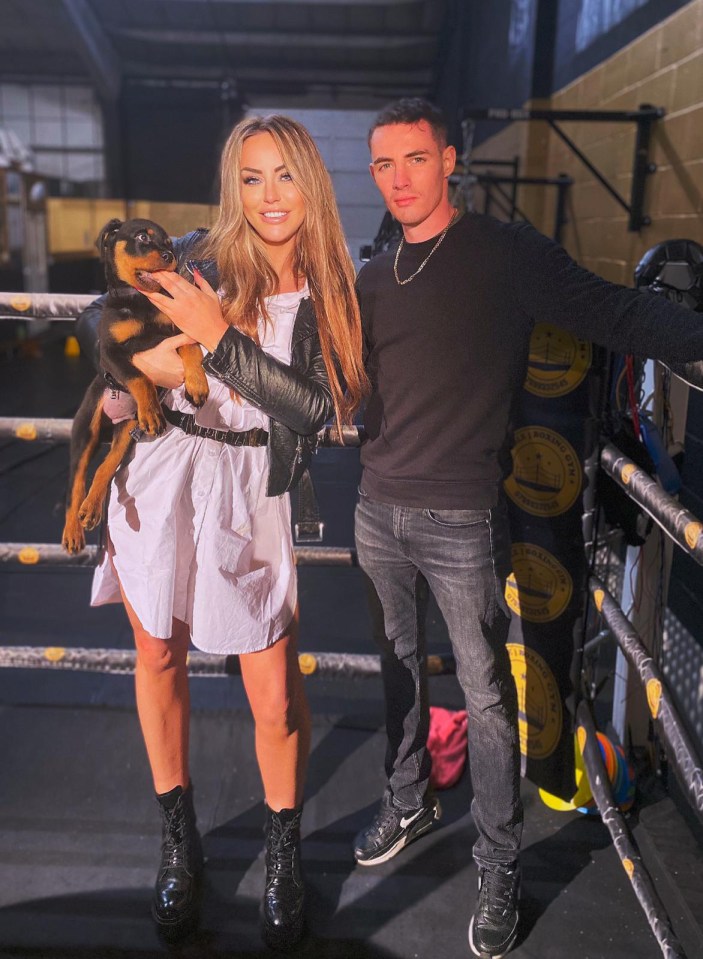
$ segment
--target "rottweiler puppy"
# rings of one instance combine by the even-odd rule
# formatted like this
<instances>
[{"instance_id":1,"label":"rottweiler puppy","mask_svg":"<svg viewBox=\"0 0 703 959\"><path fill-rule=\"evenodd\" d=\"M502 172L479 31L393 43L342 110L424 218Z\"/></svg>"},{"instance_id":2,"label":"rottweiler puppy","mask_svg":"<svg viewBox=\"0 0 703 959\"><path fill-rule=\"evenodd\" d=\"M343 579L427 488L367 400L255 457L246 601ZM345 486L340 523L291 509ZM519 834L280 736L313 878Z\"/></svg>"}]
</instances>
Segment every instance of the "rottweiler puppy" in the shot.
<instances>
[{"instance_id":1,"label":"rottweiler puppy","mask_svg":"<svg viewBox=\"0 0 703 959\"><path fill-rule=\"evenodd\" d=\"M179 331L140 291L164 291L150 274L160 270L176 271L177 263L169 235L157 224L147 219L113 220L102 229L96 243L105 268L107 291L99 326L100 366L114 381L131 394L137 405L136 416L113 425L103 410L106 381L101 371L90 384L73 421L70 446L70 470L62 544L69 553L78 553L85 545L84 529L92 530L100 521L109 483L128 451L134 429L150 435L159 435L166 425L156 388L151 380L134 366L132 358L135 353L149 349L165 338ZM207 379L201 365L202 353L198 343L178 348L184 364L186 396L197 407L202 406L208 395ZM89 464L102 437L108 436L111 428L112 434L110 450L96 472L86 496L86 478Z\"/></svg>"}]
</instances>

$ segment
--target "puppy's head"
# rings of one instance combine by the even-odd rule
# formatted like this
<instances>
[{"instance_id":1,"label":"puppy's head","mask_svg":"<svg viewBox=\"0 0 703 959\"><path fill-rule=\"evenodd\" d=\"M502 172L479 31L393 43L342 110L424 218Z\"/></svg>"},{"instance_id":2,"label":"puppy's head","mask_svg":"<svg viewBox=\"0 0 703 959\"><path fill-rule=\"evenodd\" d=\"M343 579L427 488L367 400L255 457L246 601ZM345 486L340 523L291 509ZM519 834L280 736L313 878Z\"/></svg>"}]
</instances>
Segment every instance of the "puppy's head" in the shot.
<instances>
[{"instance_id":1,"label":"puppy's head","mask_svg":"<svg viewBox=\"0 0 703 959\"><path fill-rule=\"evenodd\" d=\"M112 288L125 284L141 291L159 292L162 288L150 274L159 270L175 271L177 265L171 241L165 230L153 221L142 219L132 219L125 221L113 219L104 226L99 235L96 244L105 267L108 286Z\"/></svg>"}]
</instances>

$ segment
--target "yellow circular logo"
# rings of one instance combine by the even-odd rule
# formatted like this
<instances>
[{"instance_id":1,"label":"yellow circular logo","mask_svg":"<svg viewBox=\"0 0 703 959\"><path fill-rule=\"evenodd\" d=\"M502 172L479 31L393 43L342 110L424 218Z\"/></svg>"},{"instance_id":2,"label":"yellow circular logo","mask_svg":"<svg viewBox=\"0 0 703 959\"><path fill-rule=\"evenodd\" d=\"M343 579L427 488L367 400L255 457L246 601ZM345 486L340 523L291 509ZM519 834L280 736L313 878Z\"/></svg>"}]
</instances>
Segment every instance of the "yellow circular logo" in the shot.
<instances>
[{"instance_id":1,"label":"yellow circular logo","mask_svg":"<svg viewBox=\"0 0 703 959\"><path fill-rule=\"evenodd\" d=\"M317 670L317 661L315 655L308 653L303 653L299 655L299 668L301 673L305 675L311 675Z\"/></svg>"},{"instance_id":2,"label":"yellow circular logo","mask_svg":"<svg viewBox=\"0 0 703 959\"><path fill-rule=\"evenodd\" d=\"M605 597L604 591L600 589L595 590L593 595L596 608L599 613L602 611L603 602Z\"/></svg>"},{"instance_id":3,"label":"yellow circular logo","mask_svg":"<svg viewBox=\"0 0 703 959\"><path fill-rule=\"evenodd\" d=\"M38 564L40 557L39 551L35 547L25 546L18 552L18 558L20 563L28 565Z\"/></svg>"},{"instance_id":4,"label":"yellow circular logo","mask_svg":"<svg viewBox=\"0 0 703 959\"><path fill-rule=\"evenodd\" d=\"M25 312L30 309L32 302L31 297L21 294L19 294L10 298L10 304L11 308L19 312Z\"/></svg>"},{"instance_id":5,"label":"yellow circular logo","mask_svg":"<svg viewBox=\"0 0 703 959\"><path fill-rule=\"evenodd\" d=\"M511 610L525 620L535 623L546 623L552 621L562 614L570 602L573 591L573 580L566 570L551 553L534 544L528 543L514 543L511 548L512 570L506 581L505 598Z\"/></svg>"},{"instance_id":6,"label":"yellow circular logo","mask_svg":"<svg viewBox=\"0 0 703 959\"><path fill-rule=\"evenodd\" d=\"M573 448L560 434L541 426L528 426L515 431L515 444L512 451L513 471L504 483L507 494L521 508L534 516L556 516L566 512L576 501L582 488L582 471L580 462Z\"/></svg>"},{"instance_id":7,"label":"yellow circular logo","mask_svg":"<svg viewBox=\"0 0 703 959\"><path fill-rule=\"evenodd\" d=\"M440 655L427 655L427 670L429 675L441 675L445 670L444 663Z\"/></svg>"},{"instance_id":8,"label":"yellow circular logo","mask_svg":"<svg viewBox=\"0 0 703 959\"><path fill-rule=\"evenodd\" d=\"M655 720L658 716L662 692L662 685L660 681L655 679L649 679L646 684L646 695L651 714Z\"/></svg>"},{"instance_id":9,"label":"yellow circular logo","mask_svg":"<svg viewBox=\"0 0 703 959\"><path fill-rule=\"evenodd\" d=\"M66 651L64 647L47 647L44 651L44 655L47 660L51 662L59 662L64 658Z\"/></svg>"},{"instance_id":10,"label":"yellow circular logo","mask_svg":"<svg viewBox=\"0 0 703 959\"><path fill-rule=\"evenodd\" d=\"M684 532L686 542L691 550L696 547L701 534L703 531L703 524L696 522L691 522L686 525Z\"/></svg>"},{"instance_id":11,"label":"yellow circular logo","mask_svg":"<svg viewBox=\"0 0 703 959\"><path fill-rule=\"evenodd\" d=\"M628 858L622 860L623 866L629 878L632 879L634 872L634 864L632 860Z\"/></svg>"},{"instance_id":12,"label":"yellow circular logo","mask_svg":"<svg viewBox=\"0 0 703 959\"><path fill-rule=\"evenodd\" d=\"M15 430L16 437L23 440L35 440L37 437L37 431L34 423L30 422L25 422L18 425Z\"/></svg>"},{"instance_id":13,"label":"yellow circular logo","mask_svg":"<svg viewBox=\"0 0 703 959\"><path fill-rule=\"evenodd\" d=\"M534 329L530 341L528 369L524 387L531 394L547 398L563 396L577 387L584 380L592 361L592 348L590 342L578 339L570 333L548 323L537 323Z\"/></svg>"},{"instance_id":14,"label":"yellow circular logo","mask_svg":"<svg viewBox=\"0 0 703 959\"><path fill-rule=\"evenodd\" d=\"M522 754L538 760L545 759L553 753L561 737L563 711L559 690L553 674L544 659L529 647L520 644L508 643L507 648L510 656L512 673L517 687L519 713L518 718L520 745Z\"/></svg>"},{"instance_id":15,"label":"yellow circular logo","mask_svg":"<svg viewBox=\"0 0 703 959\"><path fill-rule=\"evenodd\" d=\"M634 464L626 464L621 471L621 477L622 481L625 485L629 484L632 475L636 472L637 468Z\"/></svg>"}]
</instances>

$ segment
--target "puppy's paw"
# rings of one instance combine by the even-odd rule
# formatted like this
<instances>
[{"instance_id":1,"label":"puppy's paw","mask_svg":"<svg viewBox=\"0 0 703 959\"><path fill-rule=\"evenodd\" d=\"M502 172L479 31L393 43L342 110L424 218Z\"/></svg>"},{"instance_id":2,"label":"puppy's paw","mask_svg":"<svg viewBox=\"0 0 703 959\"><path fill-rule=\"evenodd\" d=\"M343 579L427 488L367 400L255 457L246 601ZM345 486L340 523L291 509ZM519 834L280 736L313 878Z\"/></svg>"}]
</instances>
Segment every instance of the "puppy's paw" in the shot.
<instances>
[{"instance_id":1,"label":"puppy's paw","mask_svg":"<svg viewBox=\"0 0 703 959\"><path fill-rule=\"evenodd\" d=\"M207 399L209 394L209 388L207 378L201 369L186 372L184 385L186 397L190 403L199 408L203 406Z\"/></svg>"},{"instance_id":2,"label":"puppy's paw","mask_svg":"<svg viewBox=\"0 0 703 959\"><path fill-rule=\"evenodd\" d=\"M138 427L145 433L149 435L156 436L162 433L166 426L166 422L160 406L140 406L137 413Z\"/></svg>"},{"instance_id":3,"label":"puppy's paw","mask_svg":"<svg viewBox=\"0 0 703 959\"><path fill-rule=\"evenodd\" d=\"M69 554L73 555L81 552L85 545L85 538L83 529L76 517L66 520L62 536L62 546Z\"/></svg>"},{"instance_id":4,"label":"puppy's paw","mask_svg":"<svg viewBox=\"0 0 703 959\"><path fill-rule=\"evenodd\" d=\"M103 509L103 504L102 499L97 499L93 498L89 495L82 503L78 513L78 517L83 528L89 531L95 529L101 521Z\"/></svg>"}]
</instances>

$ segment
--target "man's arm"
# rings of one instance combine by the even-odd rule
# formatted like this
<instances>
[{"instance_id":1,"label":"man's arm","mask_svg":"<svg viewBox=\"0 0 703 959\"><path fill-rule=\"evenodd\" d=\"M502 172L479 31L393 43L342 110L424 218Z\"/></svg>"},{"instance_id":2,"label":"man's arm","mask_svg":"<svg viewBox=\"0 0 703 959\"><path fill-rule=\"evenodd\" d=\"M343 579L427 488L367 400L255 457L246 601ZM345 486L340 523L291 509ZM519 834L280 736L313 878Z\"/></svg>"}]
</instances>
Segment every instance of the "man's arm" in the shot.
<instances>
[{"instance_id":1,"label":"man's arm","mask_svg":"<svg viewBox=\"0 0 703 959\"><path fill-rule=\"evenodd\" d=\"M515 230L511 255L511 279L514 296L521 309L536 321L549 322L568 330L582 339L593 341L615 352L636 354L674 363L683 363L703 359L703 315L677 305L662 297L608 282L576 264L561 247L526 224L520 224Z\"/></svg>"}]
</instances>

